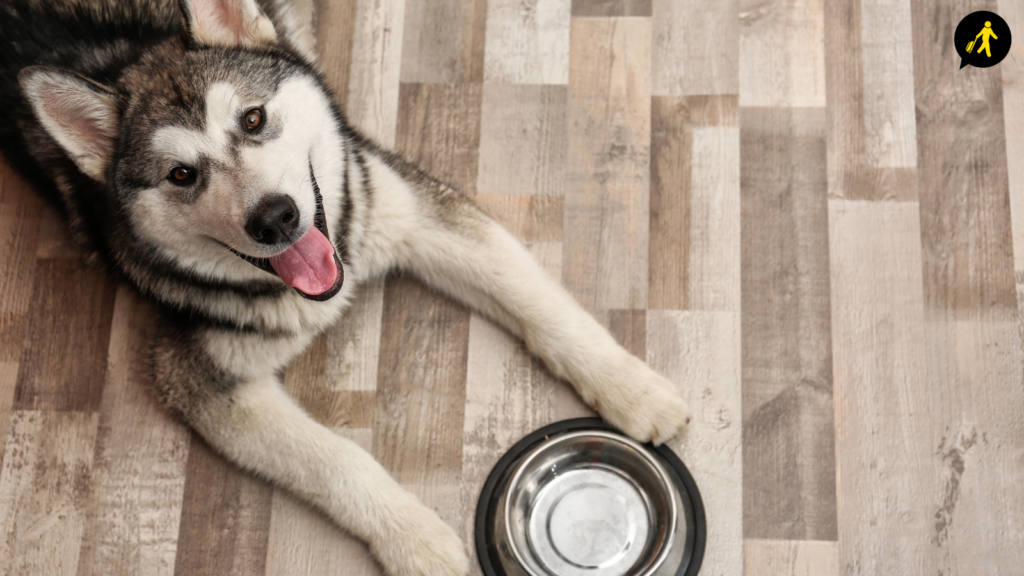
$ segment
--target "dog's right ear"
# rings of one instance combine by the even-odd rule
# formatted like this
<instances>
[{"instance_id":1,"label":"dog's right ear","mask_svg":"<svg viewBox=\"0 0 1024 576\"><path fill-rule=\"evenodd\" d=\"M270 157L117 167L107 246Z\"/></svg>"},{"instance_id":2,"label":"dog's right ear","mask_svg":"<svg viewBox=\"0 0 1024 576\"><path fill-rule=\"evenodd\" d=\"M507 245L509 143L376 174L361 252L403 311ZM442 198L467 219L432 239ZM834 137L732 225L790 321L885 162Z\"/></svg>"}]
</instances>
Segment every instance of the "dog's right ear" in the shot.
<instances>
[{"instance_id":1,"label":"dog's right ear","mask_svg":"<svg viewBox=\"0 0 1024 576\"><path fill-rule=\"evenodd\" d=\"M202 46L239 47L252 48L264 45L272 45L276 43L276 34L272 22L262 11L254 0L178 0L181 9L188 38L194 44Z\"/></svg>"},{"instance_id":2,"label":"dog's right ear","mask_svg":"<svg viewBox=\"0 0 1024 576\"><path fill-rule=\"evenodd\" d=\"M19 76L19 83L37 118L45 129L65 150L83 173L100 182L105 181L106 169L110 161L118 134L120 117L115 92L108 88L72 72L45 66L32 66L22 70Z\"/></svg>"}]
</instances>

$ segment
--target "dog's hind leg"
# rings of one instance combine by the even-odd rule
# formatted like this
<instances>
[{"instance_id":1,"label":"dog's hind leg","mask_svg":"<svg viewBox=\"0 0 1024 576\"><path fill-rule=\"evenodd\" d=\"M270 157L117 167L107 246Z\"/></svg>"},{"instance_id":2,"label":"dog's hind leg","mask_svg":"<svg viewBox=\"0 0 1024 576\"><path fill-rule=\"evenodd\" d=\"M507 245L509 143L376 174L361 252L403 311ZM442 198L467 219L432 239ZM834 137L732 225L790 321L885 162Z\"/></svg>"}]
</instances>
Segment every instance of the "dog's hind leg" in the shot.
<instances>
[{"instance_id":1,"label":"dog's hind leg","mask_svg":"<svg viewBox=\"0 0 1024 576\"><path fill-rule=\"evenodd\" d=\"M425 282L489 316L523 339L530 350L544 361L552 372L573 384L579 395L608 421L635 438L660 443L685 432L692 414L674 385L650 369L647 364L623 349L593 317L583 310L570 294L548 275L521 244L462 195L410 170L400 184L393 169L380 163L370 162L374 182L380 183L376 210L368 237L382 244L375 253L392 255L392 263L421 277ZM389 161L403 171L398 160Z\"/></svg>"},{"instance_id":2,"label":"dog's hind leg","mask_svg":"<svg viewBox=\"0 0 1024 576\"><path fill-rule=\"evenodd\" d=\"M216 450L237 465L282 486L323 511L340 526L367 543L389 575L397 576L462 576L468 573L468 560L462 542L449 526L413 495L401 488L380 464L355 443L337 435L313 420L284 392L272 370L261 376L251 372L238 377L225 370L222 361L213 362L208 352L210 341L230 336L175 333L158 338L155 353L156 380L166 404L185 419Z\"/></svg>"}]
</instances>

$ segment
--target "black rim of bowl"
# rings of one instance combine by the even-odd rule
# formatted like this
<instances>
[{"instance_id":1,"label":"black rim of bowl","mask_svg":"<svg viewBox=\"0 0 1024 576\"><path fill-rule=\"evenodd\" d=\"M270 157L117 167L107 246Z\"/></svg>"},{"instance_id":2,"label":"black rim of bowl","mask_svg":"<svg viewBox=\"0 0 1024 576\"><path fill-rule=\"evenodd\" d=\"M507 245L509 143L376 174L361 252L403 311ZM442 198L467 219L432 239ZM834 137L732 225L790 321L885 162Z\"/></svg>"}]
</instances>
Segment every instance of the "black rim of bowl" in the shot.
<instances>
[{"instance_id":1,"label":"black rim of bowl","mask_svg":"<svg viewBox=\"0 0 1024 576\"><path fill-rule=\"evenodd\" d=\"M599 430L623 433L598 418L577 418L554 423L531 433L515 444L498 462L486 480L477 507L475 521L475 545L482 570L485 576L508 576L497 560L498 556L494 541L493 524L494 508L500 496L494 494L496 488L506 476L510 474L514 465L532 448L552 436L579 430ZM696 576L700 570L706 545L706 521L703 503L694 479L680 459L671 449L664 445L656 447L649 443L643 445L675 472L672 479L681 481L680 497L690 499L694 521L694 543L689 562L685 566L681 566L675 576Z\"/></svg>"}]
</instances>

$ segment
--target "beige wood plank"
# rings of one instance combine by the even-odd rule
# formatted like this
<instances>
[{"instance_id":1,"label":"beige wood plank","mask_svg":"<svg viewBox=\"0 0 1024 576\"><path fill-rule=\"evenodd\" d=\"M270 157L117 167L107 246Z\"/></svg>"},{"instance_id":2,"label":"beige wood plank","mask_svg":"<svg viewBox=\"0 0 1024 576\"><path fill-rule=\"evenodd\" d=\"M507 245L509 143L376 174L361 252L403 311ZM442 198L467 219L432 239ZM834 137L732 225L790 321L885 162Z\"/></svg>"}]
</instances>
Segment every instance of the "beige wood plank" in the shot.
<instances>
[{"instance_id":1,"label":"beige wood plank","mask_svg":"<svg viewBox=\"0 0 1024 576\"><path fill-rule=\"evenodd\" d=\"M270 576L304 575L309 576L343 574L366 576L378 576L383 574L364 543L345 533L321 513L284 491L276 489L273 496L265 575ZM335 429L339 434L356 442L369 452L372 439L372 429Z\"/></svg>"},{"instance_id":2,"label":"beige wood plank","mask_svg":"<svg viewBox=\"0 0 1024 576\"><path fill-rule=\"evenodd\" d=\"M401 82L406 83L450 83L481 82L483 78L487 0L406 0L405 28L403 32Z\"/></svg>"},{"instance_id":3,"label":"beige wood plank","mask_svg":"<svg viewBox=\"0 0 1024 576\"><path fill-rule=\"evenodd\" d=\"M740 316L735 312L647 310L647 360L654 369L675 383L695 414L687 437L670 443L692 474L702 495L707 517L707 546L701 570L701 576L735 575L743 572L743 462L741 440Z\"/></svg>"},{"instance_id":4,"label":"beige wood plank","mask_svg":"<svg viewBox=\"0 0 1024 576\"><path fill-rule=\"evenodd\" d=\"M318 65L335 94L336 100L344 111L349 93L350 76L358 0L314 0L315 7L317 48L319 55Z\"/></svg>"},{"instance_id":5,"label":"beige wood plank","mask_svg":"<svg viewBox=\"0 0 1024 576\"><path fill-rule=\"evenodd\" d=\"M102 392L116 286L103 273L74 258L37 260L32 301L20 364L14 408L24 410L32 409L90 411L98 410Z\"/></svg>"},{"instance_id":6,"label":"beige wood plank","mask_svg":"<svg viewBox=\"0 0 1024 576\"><path fill-rule=\"evenodd\" d=\"M482 88L481 84L402 84L400 92L400 108L403 112L398 121L397 150L433 176L451 185L471 199L475 196L476 190L481 118Z\"/></svg>"},{"instance_id":7,"label":"beige wood plank","mask_svg":"<svg viewBox=\"0 0 1024 576\"><path fill-rule=\"evenodd\" d=\"M595 17L606 16L611 17L620 16L652 16L652 0L572 0L572 17Z\"/></svg>"},{"instance_id":8,"label":"beige wood plank","mask_svg":"<svg viewBox=\"0 0 1024 576\"><path fill-rule=\"evenodd\" d=\"M123 285L118 288L111 330L107 376L100 407L99 428L90 487L90 498L77 574L83 576L98 574L173 575L179 530L189 441L188 430L164 411L155 395L149 372L149 344L147 336L155 319L155 310L130 288Z\"/></svg>"},{"instance_id":9,"label":"beige wood plank","mask_svg":"<svg viewBox=\"0 0 1024 576\"><path fill-rule=\"evenodd\" d=\"M742 202L743 415L744 443L744 531L747 538L832 540L836 538L835 467L833 442L832 373L829 284L828 218L826 188L825 114L822 109L741 108Z\"/></svg>"},{"instance_id":10,"label":"beige wood plank","mask_svg":"<svg viewBox=\"0 0 1024 576\"><path fill-rule=\"evenodd\" d=\"M863 75L863 100L865 147L865 159L871 167L915 167L917 162L916 121L915 117L912 26L909 0L861 0L861 23Z\"/></svg>"},{"instance_id":11,"label":"beige wood plank","mask_svg":"<svg viewBox=\"0 0 1024 576\"><path fill-rule=\"evenodd\" d=\"M564 86L484 84L480 130L479 172L477 189L481 192L504 194L529 194L541 196L563 196L566 184L566 165L568 144L567 113L568 89Z\"/></svg>"},{"instance_id":12,"label":"beige wood plank","mask_svg":"<svg viewBox=\"0 0 1024 576\"><path fill-rule=\"evenodd\" d=\"M483 80L489 83L534 84L567 84L569 74L570 0L489 0L487 6L484 71Z\"/></svg>"},{"instance_id":13,"label":"beige wood plank","mask_svg":"<svg viewBox=\"0 0 1024 576\"><path fill-rule=\"evenodd\" d=\"M197 435L192 432L186 468L186 477L174 571L176 576L187 576L203 573L225 575L248 576L265 572L273 489L270 485L229 463L216 453Z\"/></svg>"},{"instance_id":14,"label":"beige wood plank","mask_svg":"<svg viewBox=\"0 0 1024 576\"><path fill-rule=\"evenodd\" d=\"M1008 194L1007 149L1004 128L1001 73L998 67L982 68L950 66L944 52L951 50L950 34L964 14L985 7L961 2L930 2L913 2L914 78L918 143L918 166L925 295L925 304L930 314L961 318L1016 319L1017 306L1013 273L1012 237Z\"/></svg>"},{"instance_id":15,"label":"beige wood plank","mask_svg":"<svg viewBox=\"0 0 1024 576\"><path fill-rule=\"evenodd\" d=\"M922 513L933 525L925 534L930 541L939 573L1001 574L1015 572L1024 562L1024 534L1017 528L1024 513L1024 499L1020 491L1020 455L1024 453L1024 397L1020 392L1020 382L1024 379L1020 349L1021 341L1016 321L941 321L926 323L927 361L927 380L919 393L930 401L929 419L923 421L921 450L933 468L932 477L938 482L937 491L926 494L921 503Z\"/></svg>"},{"instance_id":16,"label":"beige wood plank","mask_svg":"<svg viewBox=\"0 0 1024 576\"><path fill-rule=\"evenodd\" d=\"M1005 467L1023 451L1020 415L1024 405L1018 389L1021 378L1020 338L1015 321L926 321L921 261L920 222L916 203L878 205L860 202L832 201L830 205L836 417L841 566L856 564L864 573L1012 573L1022 562L1021 534L1010 527L1024 506L1015 485L1019 467Z\"/></svg>"},{"instance_id":17,"label":"beige wood plank","mask_svg":"<svg viewBox=\"0 0 1024 576\"><path fill-rule=\"evenodd\" d=\"M864 573L936 573L935 550L926 535L933 532L935 520L927 502L938 493L939 483L932 455L935 448L930 434L921 434L933 426L930 397L938 391L927 381L919 219L917 203L876 203L835 200L829 201L833 352L840 566L857 566Z\"/></svg>"},{"instance_id":18,"label":"beige wood plank","mask_svg":"<svg viewBox=\"0 0 1024 576\"><path fill-rule=\"evenodd\" d=\"M707 94L737 94L739 90L739 23L736 15L740 12L739 0L726 0L710 3L699 0L653 0L652 13L653 36L652 63L652 94L660 96L677 96Z\"/></svg>"},{"instance_id":19,"label":"beige wood plank","mask_svg":"<svg viewBox=\"0 0 1024 576\"><path fill-rule=\"evenodd\" d=\"M758 4L741 6L739 13L740 31L739 36L740 106L825 107L824 26L824 0L795 0L781 4Z\"/></svg>"},{"instance_id":20,"label":"beige wood plank","mask_svg":"<svg viewBox=\"0 0 1024 576\"><path fill-rule=\"evenodd\" d=\"M865 62L862 56L862 12L860 0L841 0L825 3L825 57L827 97L829 197L853 200L883 200L914 201L918 200L917 185L917 172L915 168L881 167L870 164L867 154L865 108L865 83L863 69ZM903 96L887 93L885 102L898 100ZM884 87L884 80L881 85L876 82L873 89ZM874 142L878 142L879 134L873 134ZM896 104L894 109L899 110L901 105Z\"/></svg>"},{"instance_id":21,"label":"beige wood plank","mask_svg":"<svg viewBox=\"0 0 1024 576\"><path fill-rule=\"evenodd\" d=\"M17 411L12 415L0 476L0 525L4 534L0 541L0 574L18 574L75 575L77 567L88 499L98 415L78 412Z\"/></svg>"},{"instance_id":22,"label":"beige wood plank","mask_svg":"<svg viewBox=\"0 0 1024 576\"><path fill-rule=\"evenodd\" d=\"M570 138L569 143L569 182L566 190L564 239L563 282L584 307L594 311L615 308L646 308L648 301L648 266L651 21L643 18L581 18L573 20L569 97Z\"/></svg>"},{"instance_id":23,"label":"beige wood plank","mask_svg":"<svg viewBox=\"0 0 1024 576\"><path fill-rule=\"evenodd\" d=\"M1024 158L1024 42L1013 45L1007 58L998 66L1001 70L1005 133L1008 163L1008 185L1012 227L1015 279L1018 303L1018 310L1024 309L1024 162L1009 160ZM1000 7L1000 14L1009 22L1024 22L1024 4L1017 2L1003 3Z\"/></svg>"},{"instance_id":24,"label":"beige wood plank","mask_svg":"<svg viewBox=\"0 0 1024 576\"><path fill-rule=\"evenodd\" d=\"M354 301L341 321L326 330L321 337L324 341L324 387L333 391L373 391L377 384L377 360L379 353L384 291L384 278L376 278L361 285Z\"/></svg>"},{"instance_id":25,"label":"beige wood plank","mask_svg":"<svg viewBox=\"0 0 1024 576\"><path fill-rule=\"evenodd\" d=\"M353 50L348 88L347 117L352 124L366 135L387 148L394 148L397 122L402 42L401 32L404 28L405 0L358 0L354 29Z\"/></svg>"},{"instance_id":26,"label":"beige wood plank","mask_svg":"<svg viewBox=\"0 0 1024 576\"><path fill-rule=\"evenodd\" d=\"M722 310L739 312L741 295L740 286L740 223L740 133L737 127L697 127L693 129L691 170L689 246L689 308L697 310Z\"/></svg>"},{"instance_id":27,"label":"beige wood plank","mask_svg":"<svg viewBox=\"0 0 1024 576\"><path fill-rule=\"evenodd\" d=\"M761 540L747 539L744 546L745 556L745 565L744 576L839 576L838 547L835 541L791 540Z\"/></svg>"}]
</instances>

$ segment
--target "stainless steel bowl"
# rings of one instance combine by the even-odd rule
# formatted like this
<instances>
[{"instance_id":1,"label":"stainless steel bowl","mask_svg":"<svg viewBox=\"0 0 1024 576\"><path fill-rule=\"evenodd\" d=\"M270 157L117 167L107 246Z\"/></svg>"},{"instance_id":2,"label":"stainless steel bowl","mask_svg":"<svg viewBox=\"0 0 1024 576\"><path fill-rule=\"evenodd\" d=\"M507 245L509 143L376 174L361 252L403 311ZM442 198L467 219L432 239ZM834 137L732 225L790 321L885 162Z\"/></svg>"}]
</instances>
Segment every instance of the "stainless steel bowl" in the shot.
<instances>
[{"instance_id":1,"label":"stainless steel bowl","mask_svg":"<svg viewBox=\"0 0 1024 576\"><path fill-rule=\"evenodd\" d=\"M477 516L477 549L486 576L671 576L696 574L703 551L703 512L692 478L670 450L644 446L615 431L598 419L579 419L555 424L526 437L503 458L485 485Z\"/></svg>"}]
</instances>

